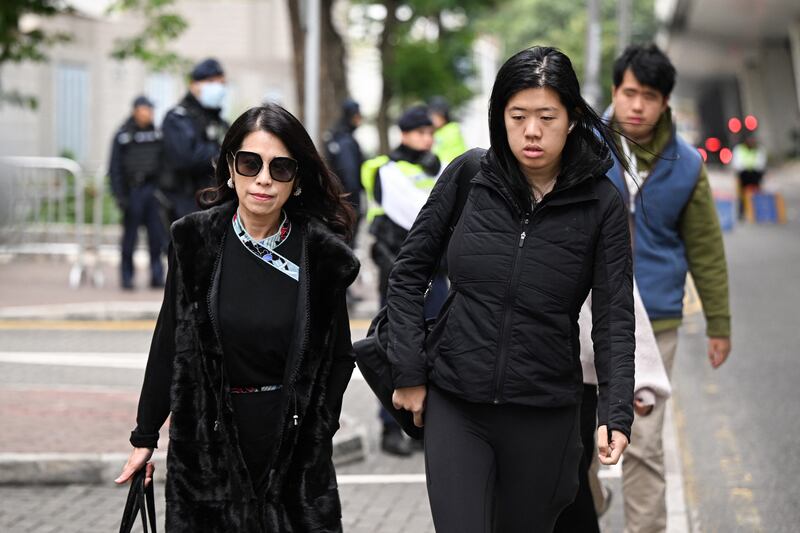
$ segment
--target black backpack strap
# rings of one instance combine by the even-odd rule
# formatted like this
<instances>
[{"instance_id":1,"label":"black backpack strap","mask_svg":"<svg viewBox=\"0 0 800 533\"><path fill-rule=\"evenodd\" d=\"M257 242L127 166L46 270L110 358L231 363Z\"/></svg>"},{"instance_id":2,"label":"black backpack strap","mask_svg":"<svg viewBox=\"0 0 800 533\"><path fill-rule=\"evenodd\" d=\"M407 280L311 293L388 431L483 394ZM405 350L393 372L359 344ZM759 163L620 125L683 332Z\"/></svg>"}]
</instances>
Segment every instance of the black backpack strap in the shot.
<instances>
[{"instance_id":1,"label":"black backpack strap","mask_svg":"<svg viewBox=\"0 0 800 533\"><path fill-rule=\"evenodd\" d=\"M479 173L481 166L480 161L487 150L479 148L474 148L462 155L464 159L455 178L457 181L457 188L456 207L452 213L449 225L451 234L458 222L466 204L471 186L471 180Z\"/></svg>"}]
</instances>

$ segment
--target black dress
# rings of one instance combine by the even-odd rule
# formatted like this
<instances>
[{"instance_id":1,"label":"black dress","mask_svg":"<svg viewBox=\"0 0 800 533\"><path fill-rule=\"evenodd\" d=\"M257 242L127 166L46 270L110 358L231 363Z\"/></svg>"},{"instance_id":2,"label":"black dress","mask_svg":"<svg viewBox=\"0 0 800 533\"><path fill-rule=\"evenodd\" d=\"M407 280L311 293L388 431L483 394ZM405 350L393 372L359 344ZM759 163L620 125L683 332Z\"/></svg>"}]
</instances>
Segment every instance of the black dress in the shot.
<instances>
[{"instance_id":1,"label":"black dress","mask_svg":"<svg viewBox=\"0 0 800 533\"><path fill-rule=\"evenodd\" d=\"M221 340L241 452L255 487L263 483L269 457L276 442L281 424L281 407L282 389L262 391L258 389L280 386L283 382L286 359L293 332L298 293L298 282L257 257L242 244L231 225L226 236L222 259L218 310ZM293 230L275 251L296 264L300 262L301 240L299 231ZM255 389L259 392L246 392Z\"/></svg>"}]
</instances>

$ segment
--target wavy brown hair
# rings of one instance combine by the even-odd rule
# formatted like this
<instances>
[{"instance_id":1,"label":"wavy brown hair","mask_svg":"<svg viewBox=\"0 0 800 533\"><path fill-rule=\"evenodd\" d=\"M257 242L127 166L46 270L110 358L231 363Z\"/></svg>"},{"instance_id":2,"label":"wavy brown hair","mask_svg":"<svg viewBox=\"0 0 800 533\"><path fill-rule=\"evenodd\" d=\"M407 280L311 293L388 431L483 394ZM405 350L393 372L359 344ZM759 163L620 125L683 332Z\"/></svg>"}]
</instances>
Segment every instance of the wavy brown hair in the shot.
<instances>
[{"instance_id":1,"label":"wavy brown hair","mask_svg":"<svg viewBox=\"0 0 800 533\"><path fill-rule=\"evenodd\" d=\"M281 106L271 103L249 109L236 119L223 139L219 156L215 166L215 186L199 191L197 195L198 204L204 209L231 201L239 202L235 191L227 186L227 180L231 177L228 160L240 147L248 134L261 130L277 136L287 148L292 156L299 164L294 186L302 186L302 194L298 196L291 195L284 206L290 217L303 220L314 218L322 221L334 232L347 241L351 236L355 221L355 214L339 179L326 165L306 130L297 118Z\"/></svg>"}]
</instances>

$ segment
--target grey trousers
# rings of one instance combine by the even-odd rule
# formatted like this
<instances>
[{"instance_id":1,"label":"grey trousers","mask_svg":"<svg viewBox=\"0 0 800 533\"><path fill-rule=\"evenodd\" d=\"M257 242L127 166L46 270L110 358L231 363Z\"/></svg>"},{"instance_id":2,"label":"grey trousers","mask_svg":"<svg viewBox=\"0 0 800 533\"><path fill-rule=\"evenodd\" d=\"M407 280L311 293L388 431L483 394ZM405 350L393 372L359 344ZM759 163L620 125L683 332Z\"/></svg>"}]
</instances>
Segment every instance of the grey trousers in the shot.
<instances>
[{"instance_id":1,"label":"grey trousers","mask_svg":"<svg viewBox=\"0 0 800 533\"><path fill-rule=\"evenodd\" d=\"M625 450L622 468L623 472L623 488L625 523L625 533L665 533L667 524L666 495L666 486L662 432L667 401L657 401L652 412L646 416L635 415L631 435L631 445ZM656 340L667 374L670 378L677 346L678 335L677 328L656 333Z\"/></svg>"}]
</instances>

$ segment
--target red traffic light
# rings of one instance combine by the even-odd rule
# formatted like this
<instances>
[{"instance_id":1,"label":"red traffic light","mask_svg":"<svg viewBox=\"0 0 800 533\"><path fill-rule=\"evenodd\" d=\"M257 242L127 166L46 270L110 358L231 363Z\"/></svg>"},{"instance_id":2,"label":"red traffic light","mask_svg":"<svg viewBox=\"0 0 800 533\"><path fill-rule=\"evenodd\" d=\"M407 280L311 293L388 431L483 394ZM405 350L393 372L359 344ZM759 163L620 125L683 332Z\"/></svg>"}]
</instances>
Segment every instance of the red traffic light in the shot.
<instances>
[{"instance_id":1,"label":"red traffic light","mask_svg":"<svg viewBox=\"0 0 800 533\"><path fill-rule=\"evenodd\" d=\"M733 117L729 119L728 123L728 127L731 132L735 134L740 132L741 131L742 125L741 121L737 118Z\"/></svg>"},{"instance_id":2,"label":"red traffic light","mask_svg":"<svg viewBox=\"0 0 800 533\"><path fill-rule=\"evenodd\" d=\"M727 148L723 148L720 150L719 157L721 162L726 165L730 163L732 159L733 155L731 150Z\"/></svg>"},{"instance_id":3,"label":"red traffic light","mask_svg":"<svg viewBox=\"0 0 800 533\"><path fill-rule=\"evenodd\" d=\"M744 124L747 129L751 131L754 131L758 126L758 121L756 117L752 115L747 115L744 120Z\"/></svg>"},{"instance_id":4,"label":"red traffic light","mask_svg":"<svg viewBox=\"0 0 800 533\"><path fill-rule=\"evenodd\" d=\"M713 137L708 137L705 142L705 147L708 151L713 153L718 151L722 147L720 139Z\"/></svg>"},{"instance_id":5,"label":"red traffic light","mask_svg":"<svg viewBox=\"0 0 800 533\"><path fill-rule=\"evenodd\" d=\"M707 151L703 148L697 148L697 149L701 156L704 162L706 162L708 157L708 155Z\"/></svg>"}]
</instances>

